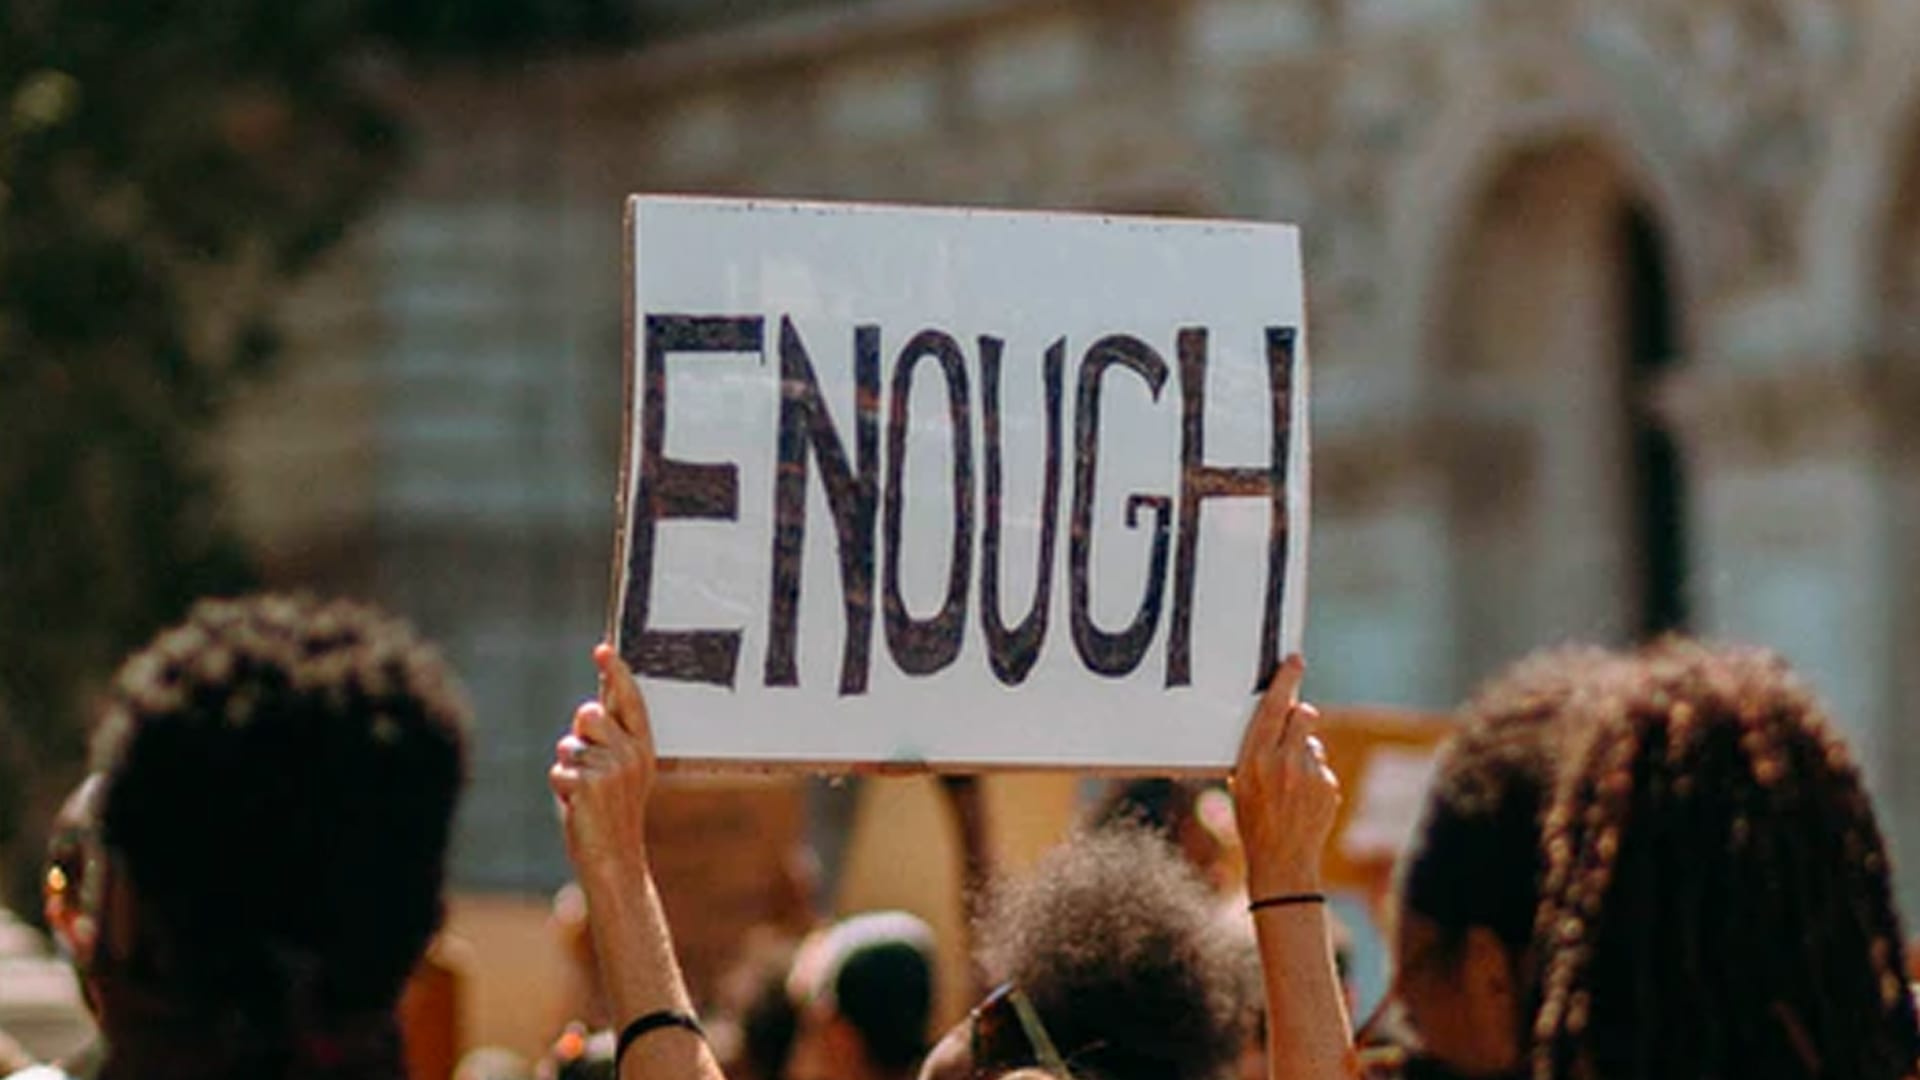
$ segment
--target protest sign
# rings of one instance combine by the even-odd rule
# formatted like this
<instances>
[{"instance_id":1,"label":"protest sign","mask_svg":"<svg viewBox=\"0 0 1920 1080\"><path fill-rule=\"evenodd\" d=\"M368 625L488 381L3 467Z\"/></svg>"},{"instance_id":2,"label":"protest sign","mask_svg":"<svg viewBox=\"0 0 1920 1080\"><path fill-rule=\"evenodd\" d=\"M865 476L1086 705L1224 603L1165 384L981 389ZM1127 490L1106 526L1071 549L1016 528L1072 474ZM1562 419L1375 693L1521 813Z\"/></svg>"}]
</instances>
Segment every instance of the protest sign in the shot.
<instances>
[{"instance_id":1,"label":"protest sign","mask_svg":"<svg viewBox=\"0 0 1920 1080\"><path fill-rule=\"evenodd\" d=\"M1120 771L1217 771L1230 764L1257 687L1302 635L1307 513L1306 361L1298 233L1286 225L864 206L640 197L628 204L627 418L612 620L617 646L643 679L663 757L725 765L895 769L1059 766Z\"/></svg>"}]
</instances>

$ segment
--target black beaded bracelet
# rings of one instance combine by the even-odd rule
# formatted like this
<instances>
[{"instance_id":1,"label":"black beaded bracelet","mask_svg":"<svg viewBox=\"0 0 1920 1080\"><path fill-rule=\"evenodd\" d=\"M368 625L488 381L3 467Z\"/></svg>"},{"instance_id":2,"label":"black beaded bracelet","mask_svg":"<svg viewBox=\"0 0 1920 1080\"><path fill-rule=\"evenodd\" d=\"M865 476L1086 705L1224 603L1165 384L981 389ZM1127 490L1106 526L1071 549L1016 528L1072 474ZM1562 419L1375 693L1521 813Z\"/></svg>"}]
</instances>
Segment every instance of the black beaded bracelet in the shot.
<instances>
[{"instance_id":1,"label":"black beaded bracelet","mask_svg":"<svg viewBox=\"0 0 1920 1080\"><path fill-rule=\"evenodd\" d=\"M687 1030L704 1040L705 1034L697 1019L690 1014L668 1009L663 1009L647 1013L628 1023L619 1034L614 1061L615 1076L619 1075L620 1065L630 1047L641 1038L650 1033L664 1028L675 1027Z\"/></svg>"},{"instance_id":2,"label":"black beaded bracelet","mask_svg":"<svg viewBox=\"0 0 1920 1080\"><path fill-rule=\"evenodd\" d=\"M1248 910L1252 913L1265 909L1305 904L1322 903L1326 902L1325 894L1317 892L1308 892L1273 896L1257 899L1249 903Z\"/></svg>"}]
</instances>

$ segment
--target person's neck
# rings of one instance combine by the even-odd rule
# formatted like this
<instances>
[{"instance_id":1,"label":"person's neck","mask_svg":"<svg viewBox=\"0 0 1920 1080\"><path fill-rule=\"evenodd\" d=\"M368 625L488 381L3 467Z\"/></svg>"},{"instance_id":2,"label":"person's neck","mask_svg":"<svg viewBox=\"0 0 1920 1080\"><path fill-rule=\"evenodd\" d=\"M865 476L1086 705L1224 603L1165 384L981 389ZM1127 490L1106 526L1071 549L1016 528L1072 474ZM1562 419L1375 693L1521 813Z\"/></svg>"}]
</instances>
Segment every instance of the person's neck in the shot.
<instances>
[{"instance_id":1,"label":"person's neck","mask_svg":"<svg viewBox=\"0 0 1920 1080\"><path fill-rule=\"evenodd\" d=\"M404 1055L397 1022L391 1012L328 1018L286 1029L251 1019L240 1009L184 1005L155 993L108 993L102 1018L109 1053L98 1080L226 1080L230 1078L327 1077L399 1080L404 1076Z\"/></svg>"}]
</instances>

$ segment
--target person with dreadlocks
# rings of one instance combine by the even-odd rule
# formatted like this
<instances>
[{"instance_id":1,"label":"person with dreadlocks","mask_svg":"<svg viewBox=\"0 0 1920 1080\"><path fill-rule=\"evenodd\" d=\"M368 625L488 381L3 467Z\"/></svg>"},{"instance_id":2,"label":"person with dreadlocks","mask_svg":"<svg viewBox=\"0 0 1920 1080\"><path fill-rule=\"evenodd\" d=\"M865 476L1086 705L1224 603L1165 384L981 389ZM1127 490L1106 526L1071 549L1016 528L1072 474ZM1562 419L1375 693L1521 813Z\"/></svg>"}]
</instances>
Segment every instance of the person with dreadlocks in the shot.
<instances>
[{"instance_id":1,"label":"person with dreadlocks","mask_svg":"<svg viewBox=\"0 0 1920 1080\"><path fill-rule=\"evenodd\" d=\"M1893 1080L1920 1075L1920 1028L1899 967L1901 926L1892 900L1887 852L1859 772L1824 713L1782 660L1765 651L1673 640L1644 651L1595 714L1596 729L1545 823L1547 871L1533 945L1543 964L1530 1065L1539 1080L1693 1080L1697 1078Z\"/></svg>"},{"instance_id":2,"label":"person with dreadlocks","mask_svg":"<svg viewBox=\"0 0 1920 1080\"><path fill-rule=\"evenodd\" d=\"M1534 655L1491 682L1462 710L1460 730L1443 751L1420 823L1398 874L1399 913L1393 943L1396 974L1392 988L1355 1038L1359 1051L1343 1060L1321 1053L1274 1076L1459 1077L1493 1078L1520 1074L1528 1047L1533 921L1542 872L1541 829L1565 746L1585 725L1578 703L1599 693L1620 658L1595 648L1563 648ZM1313 898L1325 825L1244 781L1263 757L1251 730L1236 784L1237 811L1255 894ZM1262 941L1270 1011L1295 1017L1295 1025L1278 1045L1345 1036L1344 1018L1333 1011L1328 987L1299 973L1318 968L1302 962L1317 935L1301 929L1291 941ZM1279 909L1307 912L1318 905L1302 902ZM1311 722L1311 706L1296 707ZM1289 929L1276 920L1270 931Z\"/></svg>"},{"instance_id":3,"label":"person with dreadlocks","mask_svg":"<svg viewBox=\"0 0 1920 1080\"><path fill-rule=\"evenodd\" d=\"M1531 941L1543 866L1540 828L1554 794L1557 764L1571 738L1586 726L1576 704L1598 693L1620 658L1597 648L1560 648L1533 654L1485 685L1461 711L1459 729L1443 749L1413 838L1398 870L1398 912L1392 941L1395 975L1391 989L1356 1038L1365 1047L1394 1015L1409 1029L1364 1054L1381 1074L1423 1078L1519 1076L1528 1044ZM1417 1049L1403 1059L1407 1042Z\"/></svg>"}]
</instances>

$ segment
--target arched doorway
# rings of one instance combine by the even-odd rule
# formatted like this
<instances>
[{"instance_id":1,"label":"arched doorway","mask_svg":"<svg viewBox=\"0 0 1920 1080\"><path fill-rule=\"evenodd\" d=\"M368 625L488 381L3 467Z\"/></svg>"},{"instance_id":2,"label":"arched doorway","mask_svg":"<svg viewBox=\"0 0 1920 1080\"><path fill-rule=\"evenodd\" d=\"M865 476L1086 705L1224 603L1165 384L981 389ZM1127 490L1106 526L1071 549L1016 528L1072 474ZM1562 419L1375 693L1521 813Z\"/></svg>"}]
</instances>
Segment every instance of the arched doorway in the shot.
<instances>
[{"instance_id":1,"label":"arched doorway","mask_svg":"<svg viewBox=\"0 0 1920 1080\"><path fill-rule=\"evenodd\" d=\"M1620 644L1687 623L1686 498L1680 458L1671 432L1654 407L1655 388L1680 349L1668 258L1656 220L1612 155L1588 141L1542 143L1515 154L1494 172L1460 229L1446 302L1433 320L1439 359L1429 379L1447 491L1456 690L1461 691L1534 647L1572 640Z\"/></svg>"}]
</instances>

